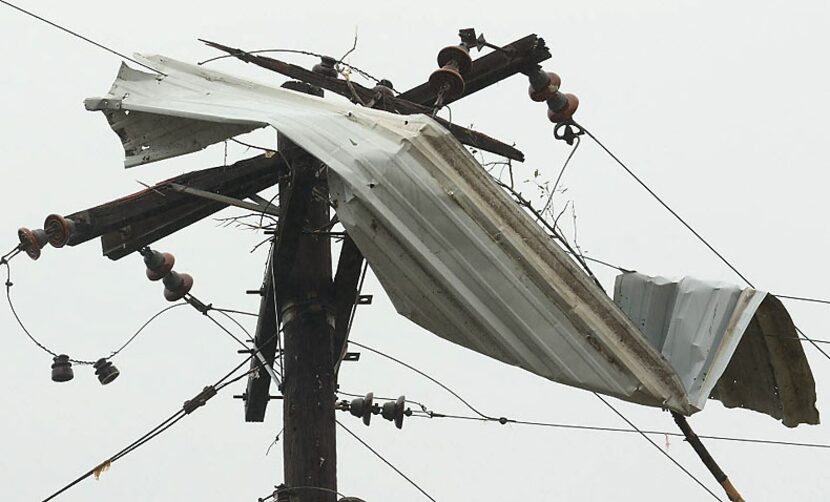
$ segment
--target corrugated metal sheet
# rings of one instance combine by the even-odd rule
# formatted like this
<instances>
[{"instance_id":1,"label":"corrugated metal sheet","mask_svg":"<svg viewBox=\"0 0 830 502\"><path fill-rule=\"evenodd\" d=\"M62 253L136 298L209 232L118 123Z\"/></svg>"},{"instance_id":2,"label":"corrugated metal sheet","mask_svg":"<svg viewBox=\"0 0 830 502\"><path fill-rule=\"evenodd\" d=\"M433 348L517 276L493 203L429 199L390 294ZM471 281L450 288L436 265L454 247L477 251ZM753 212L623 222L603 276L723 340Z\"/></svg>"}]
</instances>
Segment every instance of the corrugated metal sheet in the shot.
<instances>
[{"instance_id":1,"label":"corrugated metal sheet","mask_svg":"<svg viewBox=\"0 0 830 502\"><path fill-rule=\"evenodd\" d=\"M687 277L676 281L632 272L616 277L614 300L644 334L652 346L661 352L678 374L694 408L702 409L710 396L721 401L728 407L744 407L765 413L782 420L788 426L818 422L818 413L815 407L815 386L809 366L791 320L785 308L774 296L750 288L744 289L726 283L707 281Z\"/></svg>"},{"instance_id":2,"label":"corrugated metal sheet","mask_svg":"<svg viewBox=\"0 0 830 502\"><path fill-rule=\"evenodd\" d=\"M329 166L330 185L337 213L400 312L437 335L481 353L558 382L688 414L703 406L693 401L675 370L616 306L486 174L462 144L427 116L400 116L266 86L158 56L143 59L168 75L162 78L123 68L105 101L90 100L91 107L132 111L120 118L120 135L127 151L139 143L145 155L127 158L132 165L194 150L196 146L235 134L231 127L272 126ZM199 139L191 146L180 137L173 146L162 135L147 143L133 137L132 112L156 115L162 120L193 122L175 127L192 127Z\"/></svg>"}]
</instances>

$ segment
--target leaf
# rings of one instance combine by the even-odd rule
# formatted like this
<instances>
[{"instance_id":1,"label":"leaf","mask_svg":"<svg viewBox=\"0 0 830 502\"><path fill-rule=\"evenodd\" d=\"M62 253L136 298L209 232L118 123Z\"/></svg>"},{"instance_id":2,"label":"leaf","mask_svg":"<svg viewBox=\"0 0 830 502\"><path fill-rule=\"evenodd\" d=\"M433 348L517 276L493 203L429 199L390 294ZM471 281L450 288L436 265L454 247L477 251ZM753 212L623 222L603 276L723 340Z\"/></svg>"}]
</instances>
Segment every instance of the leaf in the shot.
<instances>
[{"instance_id":1,"label":"leaf","mask_svg":"<svg viewBox=\"0 0 830 502\"><path fill-rule=\"evenodd\" d=\"M97 467L96 467L93 473L96 480L98 480L103 472L109 469L111 465L111 462L112 461L108 460Z\"/></svg>"}]
</instances>

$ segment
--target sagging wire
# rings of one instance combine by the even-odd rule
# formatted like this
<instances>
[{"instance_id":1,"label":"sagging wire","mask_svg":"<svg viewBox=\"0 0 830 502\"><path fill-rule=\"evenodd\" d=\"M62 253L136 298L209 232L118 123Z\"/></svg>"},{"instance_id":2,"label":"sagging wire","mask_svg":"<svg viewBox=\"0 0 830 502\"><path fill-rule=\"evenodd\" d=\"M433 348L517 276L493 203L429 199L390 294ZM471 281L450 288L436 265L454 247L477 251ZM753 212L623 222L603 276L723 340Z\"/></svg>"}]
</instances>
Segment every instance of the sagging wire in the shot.
<instances>
[{"instance_id":1,"label":"sagging wire","mask_svg":"<svg viewBox=\"0 0 830 502\"><path fill-rule=\"evenodd\" d=\"M367 443L338 420L336 420L336 424L339 426L377 457L420 492L427 498L433 502L438 502L414 481Z\"/></svg>"},{"instance_id":2,"label":"sagging wire","mask_svg":"<svg viewBox=\"0 0 830 502\"><path fill-rule=\"evenodd\" d=\"M53 357L58 357L57 353L47 347L35 338L24 324L15 307L11 297L10 292L12 286L10 265L5 258L0 261L6 268L7 275L5 283L7 301L11 312L17 323L30 340L39 348ZM135 340L144 329L156 319L169 311L187 304L184 302L171 305L164 308L157 312L141 325L136 332L131 335L119 348L114 351L105 359L109 360L116 356ZM94 365L96 361L68 358L70 362L80 365Z\"/></svg>"}]
</instances>

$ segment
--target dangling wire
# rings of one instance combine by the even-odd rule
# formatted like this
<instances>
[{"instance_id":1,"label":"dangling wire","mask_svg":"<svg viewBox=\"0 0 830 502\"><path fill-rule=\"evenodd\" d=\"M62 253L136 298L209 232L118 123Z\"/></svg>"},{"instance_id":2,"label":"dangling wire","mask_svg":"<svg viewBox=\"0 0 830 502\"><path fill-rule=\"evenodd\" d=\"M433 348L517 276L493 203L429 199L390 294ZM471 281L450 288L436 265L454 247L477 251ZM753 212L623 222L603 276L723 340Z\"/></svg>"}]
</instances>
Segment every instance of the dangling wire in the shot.
<instances>
[{"instance_id":1,"label":"dangling wire","mask_svg":"<svg viewBox=\"0 0 830 502\"><path fill-rule=\"evenodd\" d=\"M57 353L51 350L36 339L25 326L17 312L14 306L10 293L11 288L13 284L11 277L10 265L6 259L0 261L6 268L6 276L5 286L7 301L14 318L27 337L39 348L53 357L58 357ZM84 365L93 365L96 361L90 361L71 359L68 360L75 364Z\"/></svg>"}]
</instances>

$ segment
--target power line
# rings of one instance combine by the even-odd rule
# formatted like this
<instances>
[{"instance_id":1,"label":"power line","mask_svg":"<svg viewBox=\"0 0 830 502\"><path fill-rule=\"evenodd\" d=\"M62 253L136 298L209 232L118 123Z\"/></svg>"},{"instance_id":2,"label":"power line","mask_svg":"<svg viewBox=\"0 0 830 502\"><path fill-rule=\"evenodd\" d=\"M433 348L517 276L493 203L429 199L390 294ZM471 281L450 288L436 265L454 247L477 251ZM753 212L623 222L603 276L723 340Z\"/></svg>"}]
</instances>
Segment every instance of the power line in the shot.
<instances>
[{"instance_id":1,"label":"power line","mask_svg":"<svg viewBox=\"0 0 830 502\"><path fill-rule=\"evenodd\" d=\"M634 429L656 449L689 477L693 480L713 497L717 500L722 502L722 499L699 479L658 445L649 436L644 433L631 421L609 402L599 394L595 392L592 393L631 427Z\"/></svg>"},{"instance_id":2,"label":"power line","mask_svg":"<svg viewBox=\"0 0 830 502\"><path fill-rule=\"evenodd\" d=\"M485 419L492 419L493 417L486 415L481 412L448 386L424 372L396 358L364 344L359 343L352 340L348 340L349 343L379 355L407 368L429 380L443 389L453 396L476 414Z\"/></svg>"},{"instance_id":3,"label":"power line","mask_svg":"<svg viewBox=\"0 0 830 502\"><path fill-rule=\"evenodd\" d=\"M251 312L242 311L233 309L220 308L216 307L212 307L212 310L216 310L214 311L229 313L243 315L255 317L259 317L259 314Z\"/></svg>"},{"instance_id":4,"label":"power line","mask_svg":"<svg viewBox=\"0 0 830 502\"><path fill-rule=\"evenodd\" d=\"M167 76L166 74L146 64L136 60L126 55L65 27L27 10L20 7L5 0L0 0L1 3L18 11L60 30L97 47L113 54L123 59L134 63L163 76Z\"/></svg>"},{"instance_id":5,"label":"power line","mask_svg":"<svg viewBox=\"0 0 830 502\"><path fill-rule=\"evenodd\" d=\"M749 286L755 288L754 284L744 275L727 259L719 252L700 234L675 211L643 181L624 163L599 140L595 137L591 131L579 125L590 138L602 149L656 200L680 222L684 226L702 243ZM807 336L796 325L796 330L808 341L826 358L830 361L830 355L826 352L811 338Z\"/></svg>"},{"instance_id":6,"label":"power line","mask_svg":"<svg viewBox=\"0 0 830 502\"><path fill-rule=\"evenodd\" d=\"M117 355L133 341L149 324L157 318L167 312L178 307L184 306L188 304L185 302L181 302L169 306L161 310L148 319L121 347L111 353L109 360Z\"/></svg>"},{"instance_id":7,"label":"power line","mask_svg":"<svg viewBox=\"0 0 830 502\"><path fill-rule=\"evenodd\" d=\"M43 500L43 502L48 502L89 477L106 469L114 462L127 455L158 436L170 428L183 418L191 413L224 388L250 373L250 371L229 380L230 376L250 361L254 355L250 355L214 384L204 389L193 399L187 402L158 425L124 448Z\"/></svg>"},{"instance_id":8,"label":"power line","mask_svg":"<svg viewBox=\"0 0 830 502\"><path fill-rule=\"evenodd\" d=\"M389 461L385 458L367 443L345 426L341 422L336 420L336 423L377 457L413 486L432 502L438 502L415 482Z\"/></svg>"},{"instance_id":9,"label":"power line","mask_svg":"<svg viewBox=\"0 0 830 502\"><path fill-rule=\"evenodd\" d=\"M5 284L7 301L14 318L22 330L33 343L45 352L56 358L58 354L43 344L34 337L25 325L15 308L10 293L11 288L13 284L10 277L10 264L6 261L0 261L7 268L7 276ZM153 321L165 313L176 308L187 304L183 302L168 306L157 312L139 327L137 331L126 340L124 344L110 354L106 359L111 359L117 355L136 339L137 336ZM83 365L93 365L96 361L73 359L68 359L73 363Z\"/></svg>"},{"instance_id":10,"label":"power line","mask_svg":"<svg viewBox=\"0 0 830 502\"><path fill-rule=\"evenodd\" d=\"M395 362L426 378L442 388L452 395L467 407L482 418L490 421L497 421L501 423L507 423L508 419L504 417L497 418L489 416L481 412L473 406L456 392L438 380L424 372L394 357L360 343L349 340L348 343L353 344L364 349L372 352ZM642 436L698 484L701 486L717 500L722 500L695 476L672 457L665 452L617 409L609 402L597 393L593 393L619 416L628 423L631 428Z\"/></svg>"},{"instance_id":11,"label":"power line","mask_svg":"<svg viewBox=\"0 0 830 502\"><path fill-rule=\"evenodd\" d=\"M640 432L651 435L659 435L677 437L684 437L683 433L642 429L638 431L634 429L626 428L598 426L578 424L532 421L521 420L504 417L503 425L510 424L572 430L581 430L585 431L636 434ZM796 442L712 435L697 435L702 439L737 442L766 445L799 447L821 449L830 449L830 444ZM412 417L432 419L443 419L441 418L481 422L497 422L502 423L502 419L488 419L479 417L448 414L428 410L426 411L414 411Z\"/></svg>"}]
</instances>

